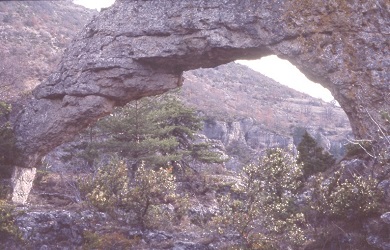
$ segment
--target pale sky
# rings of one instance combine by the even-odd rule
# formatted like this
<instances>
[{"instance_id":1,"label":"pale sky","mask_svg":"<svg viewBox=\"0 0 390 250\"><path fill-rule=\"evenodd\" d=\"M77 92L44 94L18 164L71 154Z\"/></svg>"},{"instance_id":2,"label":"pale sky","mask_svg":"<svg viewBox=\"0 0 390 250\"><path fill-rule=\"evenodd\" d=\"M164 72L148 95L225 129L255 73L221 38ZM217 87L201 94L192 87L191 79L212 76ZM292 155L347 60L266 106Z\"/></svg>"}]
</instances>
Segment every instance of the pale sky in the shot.
<instances>
[{"instance_id":1,"label":"pale sky","mask_svg":"<svg viewBox=\"0 0 390 250\"><path fill-rule=\"evenodd\" d=\"M275 54L270 56L264 57L258 60L245 61L243 60L237 61L238 63L243 64L249 67L254 70L259 72L271 78L280 83L289 87L317 98L320 98L328 102L334 99L329 90L323 87L319 84L311 81L298 69L288 61L278 58Z\"/></svg>"},{"instance_id":2,"label":"pale sky","mask_svg":"<svg viewBox=\"0 0 390 250\"><path fill-rule=\"evenodd\" d=\"M77 4L79 4L91 9L96 9L100 11L101 8L105 8L110 6L116 1L114 0L74 0L73 2Z\"/></svg>"},{"instance_id":3,"label":"pale sky","mask_svg":"<svg viewBox=\"0 0 390 250\"><path fill-rule=\"evenodd\" d=\"M243 64L271 78L280 83L289 87L317 98L320 98L328 102L334 99L330 92L319 84L313 82L308 79L294 66L289 62L287 60L283 60L274 55L270 56L264 57L258 60L245 61L241 60L236 62ZM116 0L74 0L74 3L82 5L88 8L100 10L102 8L108 7L113 4Z\"/></svg>"}]
</instances>

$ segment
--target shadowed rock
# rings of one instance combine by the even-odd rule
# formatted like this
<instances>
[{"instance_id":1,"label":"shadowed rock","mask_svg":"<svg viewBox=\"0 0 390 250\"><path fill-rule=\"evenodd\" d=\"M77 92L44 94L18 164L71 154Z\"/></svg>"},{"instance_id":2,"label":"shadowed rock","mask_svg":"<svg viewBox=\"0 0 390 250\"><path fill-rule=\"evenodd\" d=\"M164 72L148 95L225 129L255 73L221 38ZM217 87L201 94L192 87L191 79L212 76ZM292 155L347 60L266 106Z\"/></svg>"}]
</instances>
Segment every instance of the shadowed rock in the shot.
<instances>
[{"instance_id":1,"label":"shadowed rock","mask_svg":"<svg viewBox=\"0 0 390 250\"><path fill-rule=\"evenodd\" d=\"M66 51L58 68L46 81L34 90L35 99L31 101L20 115L15 125L17 144L21 154L15 165L29 168L34 167L43 156L55 147L72 139L74 135L101 117L110 113L114 107L145 96L158 94L181 85L183 71L203 67L213 67L238 59L253 59L272 54L288 59L311 79L317 81L330 90L349 117L354 134L359 138L369 138L377 136L377 127L370 116L379 121L379 112L389 110L390 76L390 25L389 2L384 0L322 1L291 0L287 1L219 0L214 1L196 0L171 1L167 0L119 1L96 17L76 38Z\"/></svg>"}]
</instances>

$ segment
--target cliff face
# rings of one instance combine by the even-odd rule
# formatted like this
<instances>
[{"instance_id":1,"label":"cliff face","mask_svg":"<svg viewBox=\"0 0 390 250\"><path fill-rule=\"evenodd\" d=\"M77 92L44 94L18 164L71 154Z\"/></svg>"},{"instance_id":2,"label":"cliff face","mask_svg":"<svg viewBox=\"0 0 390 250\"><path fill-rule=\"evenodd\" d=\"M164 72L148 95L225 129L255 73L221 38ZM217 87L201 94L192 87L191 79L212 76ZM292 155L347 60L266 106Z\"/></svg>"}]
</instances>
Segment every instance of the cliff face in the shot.
<instances>
[{"instance_id":1,"label":"cliff face","mask_svg":"<svg viewBox=\"0 0 390 250\"><path fill-rule=\"evenodd\" d=\"M374 137L378 134L375 122L370 117L378 118L378 111L389 110L389 63L390 5L388 1L310 1L299 0L289 1L269 1L233 0L207 1L201 0L157 1L119 1L112 7L104 11L81 32L67 50L56 72L34 91L35 98L26 108L16 123L15 130L21 155L16 165L32 168L39 159L53 148L67 140L90 123L110 112L114 106L148 95L158 94L181 85L182 71L203 67L212 67L238 59L250 59L275 54L290 61L308 76L329 88L349 117L355 136L361 138Z\"/></svg>"},{"instance_id":2,"label":"cliff face","mask_svg":"<svg viewBox=\"0 0 390 250\"><path fill-rule=\"evenodd\" d=\"M347 117L341 108L331 103L327 103L284 86L261 74L239 64L231 63L213 68L188 71L184 73L184 81L179 94L183 102L199 111L206 117L204 129L202 133L211 139L218 140L224 145L226 152L232 160L226 164L233 169L246 164L251 160L257 159L260 153L271 147L285 147L293 142L297 145L302 130L307 129L318 142L337 157L343 154L343 145L351 132Z\"/></svg>"}]
</instances>

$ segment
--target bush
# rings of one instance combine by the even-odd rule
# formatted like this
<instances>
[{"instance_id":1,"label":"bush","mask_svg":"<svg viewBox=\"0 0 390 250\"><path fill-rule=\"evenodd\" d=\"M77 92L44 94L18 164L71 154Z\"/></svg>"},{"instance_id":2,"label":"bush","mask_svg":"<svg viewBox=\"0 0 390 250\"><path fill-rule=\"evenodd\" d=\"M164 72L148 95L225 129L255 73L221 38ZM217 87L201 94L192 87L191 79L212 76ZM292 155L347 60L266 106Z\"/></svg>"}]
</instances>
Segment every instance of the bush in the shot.
<instances>
[{"instance_id":1,"label":"bush","mask_svg":"<svg viewBox=\"0 0 390 250\"><path fill-rule=\"evenodd\" d=\"M167 220L170 215L168 211L163 209L163 204L173 203L176 198L176 187L175 178L172 174L172 169L161 169L156 171L152 169L146 169L144 165L141 165L135 173L135 176L131 183L129 192L126 198L126 207L136 213L136 218L142 226L148 228L162 226L165 224L159 224L158 221L162 222Z\"/></svg>"},{"instance_id":2,"label":"bush","mask_svg":"<svg viewBox=\"0 0 390 250\"><path fill-rule=\"evenodd\" d=\"M22 240L21 239L21 234L17 226L15 225L13 211L14 213L14 207L3 200L0 200L0 241L1 243L1 239L7 239L12 238L18 241Z\"/></svg>"},{"instance_id":3,"label":"bush","mask_svg":"<svg viewBox=\"0 0 390 250\"><path fill-rule=\"evenodd\" d=\"M133 179L129 177L127 166L122 160L114 157L111 162L100 168L95 178L87 180L80 184L82 190L91 204L100 210L114 214L119 210L126 212L139 225L144 228L156 228L167 225L166 223L171 222L174 215L174 208L173 204L181 198L176 195L176 187L175 178L172 174L172 168L155 170L146 168L143 164L135 171Z\"/></svg>"},{"instance_id":4,"label":"bush","mask_svg":"<svg viewBox=\"0 0 390 250\"><path fill-rule=\"evenodd\" d=\"M297 149L299 153L297 160L298 163L303 163L303 174L305 178L320 172L324 172L324 171L332 166L336 162L332 155L325 151L322 147L318 145L314 138L313 139L306 130L301 141L298 145Z\"/></svg>"},{"instance_id":5,"label":"bush","mask_svg":"<svg viewBox=\"0 0 390 250\"><path fill-rule=\"evenodd\" d=\"M291 153L283 151L282 149L272 149L260 160L258 164L253 164L244 168L241 175L242 179L242 183L238 183L235 187L236 193L221 197L220 202L220 214L214 218L214 222L218 227L220 233L230 232L237 233L248 248L253 249L269 249L284 248L301 246L307 241L302 228L305 224L303 213L299 212L296 204L298 197L298 191L301 184L299 180L302 176L302 164L297 164Z\"/></svg>"},{"instance_id":6,"label":"bush","mask_svg":"<svg viewBox=\"0 0 390 250\"><path fill-rule=\"evenodd\" d=\"M12 191L11 182L11 180L7 179L9 180L1 179L0 177L0 200L7 200L9 197Z\"/></svg>"},{"instance_id":7,"label":"bush","mask_svg":"<svg viewBox=\"0 0 390 250\"><path fill-rule=\"evenodd\" d=\"M12 126L12 124L8 121L9 117L8 117L11 111L12 107L8 104L4 102L0 101L0 178L11 178L12 170L11 166L13 161L17 155L16 144L15 146L16 141Z\"/></svg>"},{"instance_id":8,"label":"bush","mask_svg":"<svg viewBox=\"0 0 390 250\"><path fill-rule=\"evenodd\" d=\"M87 199L91 204L97 208L102 211L110 212L114 212L117 207L124 206L124 200L128 192L128 184L129 180L127 168L126 164L118 158L114 157L109 163L99 168L97 173L94 178L88 178L83 180L79 182L82 193L84 193Z\"/></svg>"},{"instance_id":9,"label":"bush","mask_svg":"<svg viewBox=\"0 0 390 250\"><path fill-rule=\"evenodd\" d=\"M111 233L100 234L88 231L83 232L84 240L83 249L87 250L92 249L130 249L138 244L140 240L140 238L129 239L124 236L123 234L115 232Z\"/></svg>"},{"instance_id":10,"label":"bush","mask_svg":"<svg viewBox=\"0 0 390 250\"><path fill-rule=\"evenodd\" d=\"M317 178L317 187L313 199L312 208L316 211L320 211L322 214L331 218L335 218L345 220L356 220L358 221L366 218L366 217L374 215L379 212L379 208L380 202L383 198L383 193L377 187L378 182L375 178L355 175L348 179L341 178L342 172L339 170L331 177L325 181L320 177Z\"/></svg>"},{"instance_id":11,"label":"bush","mask_svg":"<svg viewBox=\"0 0 390 250\"><path fill-rule=\"evenodd\" d=\"M348 143L346 146L346 157L356 157L364 155L368 154L366 153L373 154L373 146L371 142L367 141L362 141L364 142Z\"/></svg>"}]
</instances>

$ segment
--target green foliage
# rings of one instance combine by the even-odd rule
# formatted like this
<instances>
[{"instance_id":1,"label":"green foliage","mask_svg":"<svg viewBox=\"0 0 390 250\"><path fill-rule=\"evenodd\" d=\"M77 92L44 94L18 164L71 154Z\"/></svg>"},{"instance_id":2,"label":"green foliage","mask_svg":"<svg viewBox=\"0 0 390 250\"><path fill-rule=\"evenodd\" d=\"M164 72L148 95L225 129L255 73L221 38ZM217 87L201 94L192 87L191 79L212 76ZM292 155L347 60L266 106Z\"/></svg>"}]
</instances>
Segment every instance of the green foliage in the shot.
<instances>
[{"instance_id":1,"label":"green foliage","mask_svg":"<svg viewBox=\"0 0 390 250\"><path fill-rule=\"evenodd\" d=\"M116 232L101 234L96 233L89 231L85 231L83 234L84 239L84 243L82 248L85 250L100 249L130 249L138 244L141 239L137 237L133 239L129 239L121 233Z\"/></svg>"},{"instance_id":2,"label":"green foliage","mask_svg":"<svg viewBox=\"0 0 390 250\"><path fill-rule=\"evenodd\" d=\"M139 169L136 171L134 179L131 183L131 188L128 196L126 200L127 207L136 213L137 220L145 227L150 228L166 225L162 222L168 222L171 215L168 209L165 210L163 204L168 204L174 202L176 198L176 187L175 178L172 173L172 169L161 169L157 171L150 169L146 169L144 165L141 165Z\"/></svg>"},{"instance_id":3,"label":"green foliage","mask_svg":"<svg viewBox=\"0 0 390 250\"><path fill-rule=\"evenodd\" d=\"M317 143L306 131L303 136L301 141L298 145L297 149L299 153L297 160L298 163L303 163L303 169L304 177L306 178L312 175L317 173L322 172L329 168L335 163L335 159L327 152L320 146Z\"/></svg>"},{"instance_id":4,"label":"green foliage","mask_svg":"<svg viewBox=\"0 0 390 250\"><path fill-rule=\"evenodd\" d=\"M385 111L381 111L380 113L381 117L387 124L388 126L390 123L390 116L389 112Z\"/></svg>"},{"instance_id":5,"label":"green foliage","mask_svg":"<svg viewBox=\"0 0 390 250\"><path fill-rule=\"evenodd\" d=\"M179 165L178 162L183 166L188 165L191 160L196 160L202 162L222 162L220 155L209 150L209 145L205 143L194 143L194 134L202 128L202 122L193 109L186 107L172 95L167 94L159 97L149 98L144 98L129 104L122 108L118 108L116 112L109 117L101 120L97 126L99 140L90 144L86 151L88 160L95 157L101 152L108 153L116 153L136 166L140 165L142 161L149 166L163 167Z\"/></svg>"},{"instance_id":6,"label":"green foliage","mask_svg":"<svg viewBox=\"0 0 390 250\"><path fill-rule=\"evenodd\" d=\"M12 106L9 104L5 102L1 101L0 102L0 115L8 115L11 111L12 110Z\"/></svg>"},{"instance_id":7,"label":"green foliage","mask_svg":"<svg viewBox=\"0 0 390 250\"><path fill-rule=\"evenodd\" d=\"M0 122L3 122L0 125L0 177L5 178L10 178L11 174L11 166L12 162L16 156L17 149L15 145L16 141L12 126L10 122L8 121L10 112L11 112L12 106L4 102L0 101Z\"/></svg>"},{"instance_id":8,"label":"green foliage","mask_svg":"<svg viewBox=\"0 0 390 250\"><path fill-rule=\"evenodd\" d=\"M363 141L359 142L353 143L348 143L346 146L346 157L356 157L364 155L368 152L368 153L372 154L373 148L373 146L371 142L367 141Z\"/></svg>"},{"instance_id":9,"label":"green foliage","mask_svg":"<svg viewBox=\"0 0 390 250\"><path fill-rule=\"evenodd\" d=\"M293 137L293 141L294 145L299 145L301 143L303 136L307 131L305 127L297 126L299 127L294 127L292 137Z\"/></svg>"},{"instance_id":10,"label":"green foliage","mask_svg":"<svg viewBox=\"0 0 390 250\"><path fill-rule=\"evenodd\" d=\"M3 200L0 200L0 241L1 243L1 239L13 238L19 241L21 240L21 235L19 230L17 226L15 225L14 220L14 214L13 216L14 211L14 207Z\"/></svg>"},{"instance_id":11,"label":"green foliage","mask_svg":"<svg viewBox=\"0 0 390 250\"><path fill-rule=\"evenodd\" d=\"M229 155L233 155L238 157L240 161L246 164L250 163L253 159L253 154L243 145L239 142L238 141L234 141L227 146L226 150Z\"/></svg>"},{"instance_id":12,"label":"green foliage","mask_svg":"<svg viewBox=\"0 0 390 250\"><path fill-rule=\"evenodd\" d=\"M0 200L4 200L8 199L10 194L11 194L12 190L11 184L10 181L5 180L0 178Z\"/></svg>"},{"instance_id":13,"label":"green foliage","mask_svg":"<svg viewBox=\"0 0 390 250\"><path fill-rule=\"evenodd\" d=\"M129 178L127 166L123 161L117 158L113 158L111 162L101 167L94 179L84 180L80 183L82 192L86 194L86 198L96 207L102 211L106 211L114 214L117 209L127 212L138 225L148 228L152 228L167 225L168 221L172 221L173 211L169 210L169 205L176 202L181 198L176 195L176 188L175 177L173 176L171 168L155 170L146 168L143 164L136 170L133 178Z\"/></svg>"},{"instance_id":14,"label":"green foliage","mask_svg":"<svg viewBox=\"0 0 390 250\"><path fill-rule=\"evenodd\" d=\"M226 161L226 159L222 158L220 154L212 151L210 149L210 145L206 143L199 143L195 144L195 143L191 145L190 146L190 151L189 156L190 159L194 159L200 162L205 163L222 163Z\"/></svg>"},{"instance_id":15,"label":"green foliage","mask_svg":"<svg viewBox=\"0 0 390 250\"><path fill-rule=\"evenodd\" d=\"M113 212L115 208L120 206L124 207L124 200L128 194L128 184L129 180L127 167L125 163L117 158L114 157L109 163L99 168L95 178L86 179L80 180L80 185L82 192L86 194L86 198L90 201L92 205L103 211Z\"/></svg>"},{"instance_id":16,"label":"green foliage","mask_svg":"<svg viewBox=\"0 0 390 250\"><path fill-rule=\"evenodd\" d=\"M354 174L349 178L343 178L340 169L331 177L325 181L324 181L322 177L317 177L317 183L315 193L312 198L311 208L316 211L320 212L324 215L332 218L345 219L349 220L353 219L360 220L379 212L379 208L380 203L383 198L383 193L377 187L378 181L374 178L370 176L359 176Z\"/></svg>"},{"instance_id":17,"label":"green foliage","mask_svg":"<svg viewBox=\"0 0 390 250\"><path fill-rule=\"evenodd\" d=\"M305 224L303 214L298 211L296 203L298 196L298 191L301 185L299 180L302 176L302 164L297 164L292 154L281 149L272 149L256 164L249 165L243 169L242 175L242 183L238 183L235 187L237 194L224 196L220 200L220 215L215 218L213 222L219 225L219 231L222 233L229 231L238 233L250 249L282 249L287 246L301 246L306 240L303 230L301 226Z\"/></svg>"}]
</instances>

